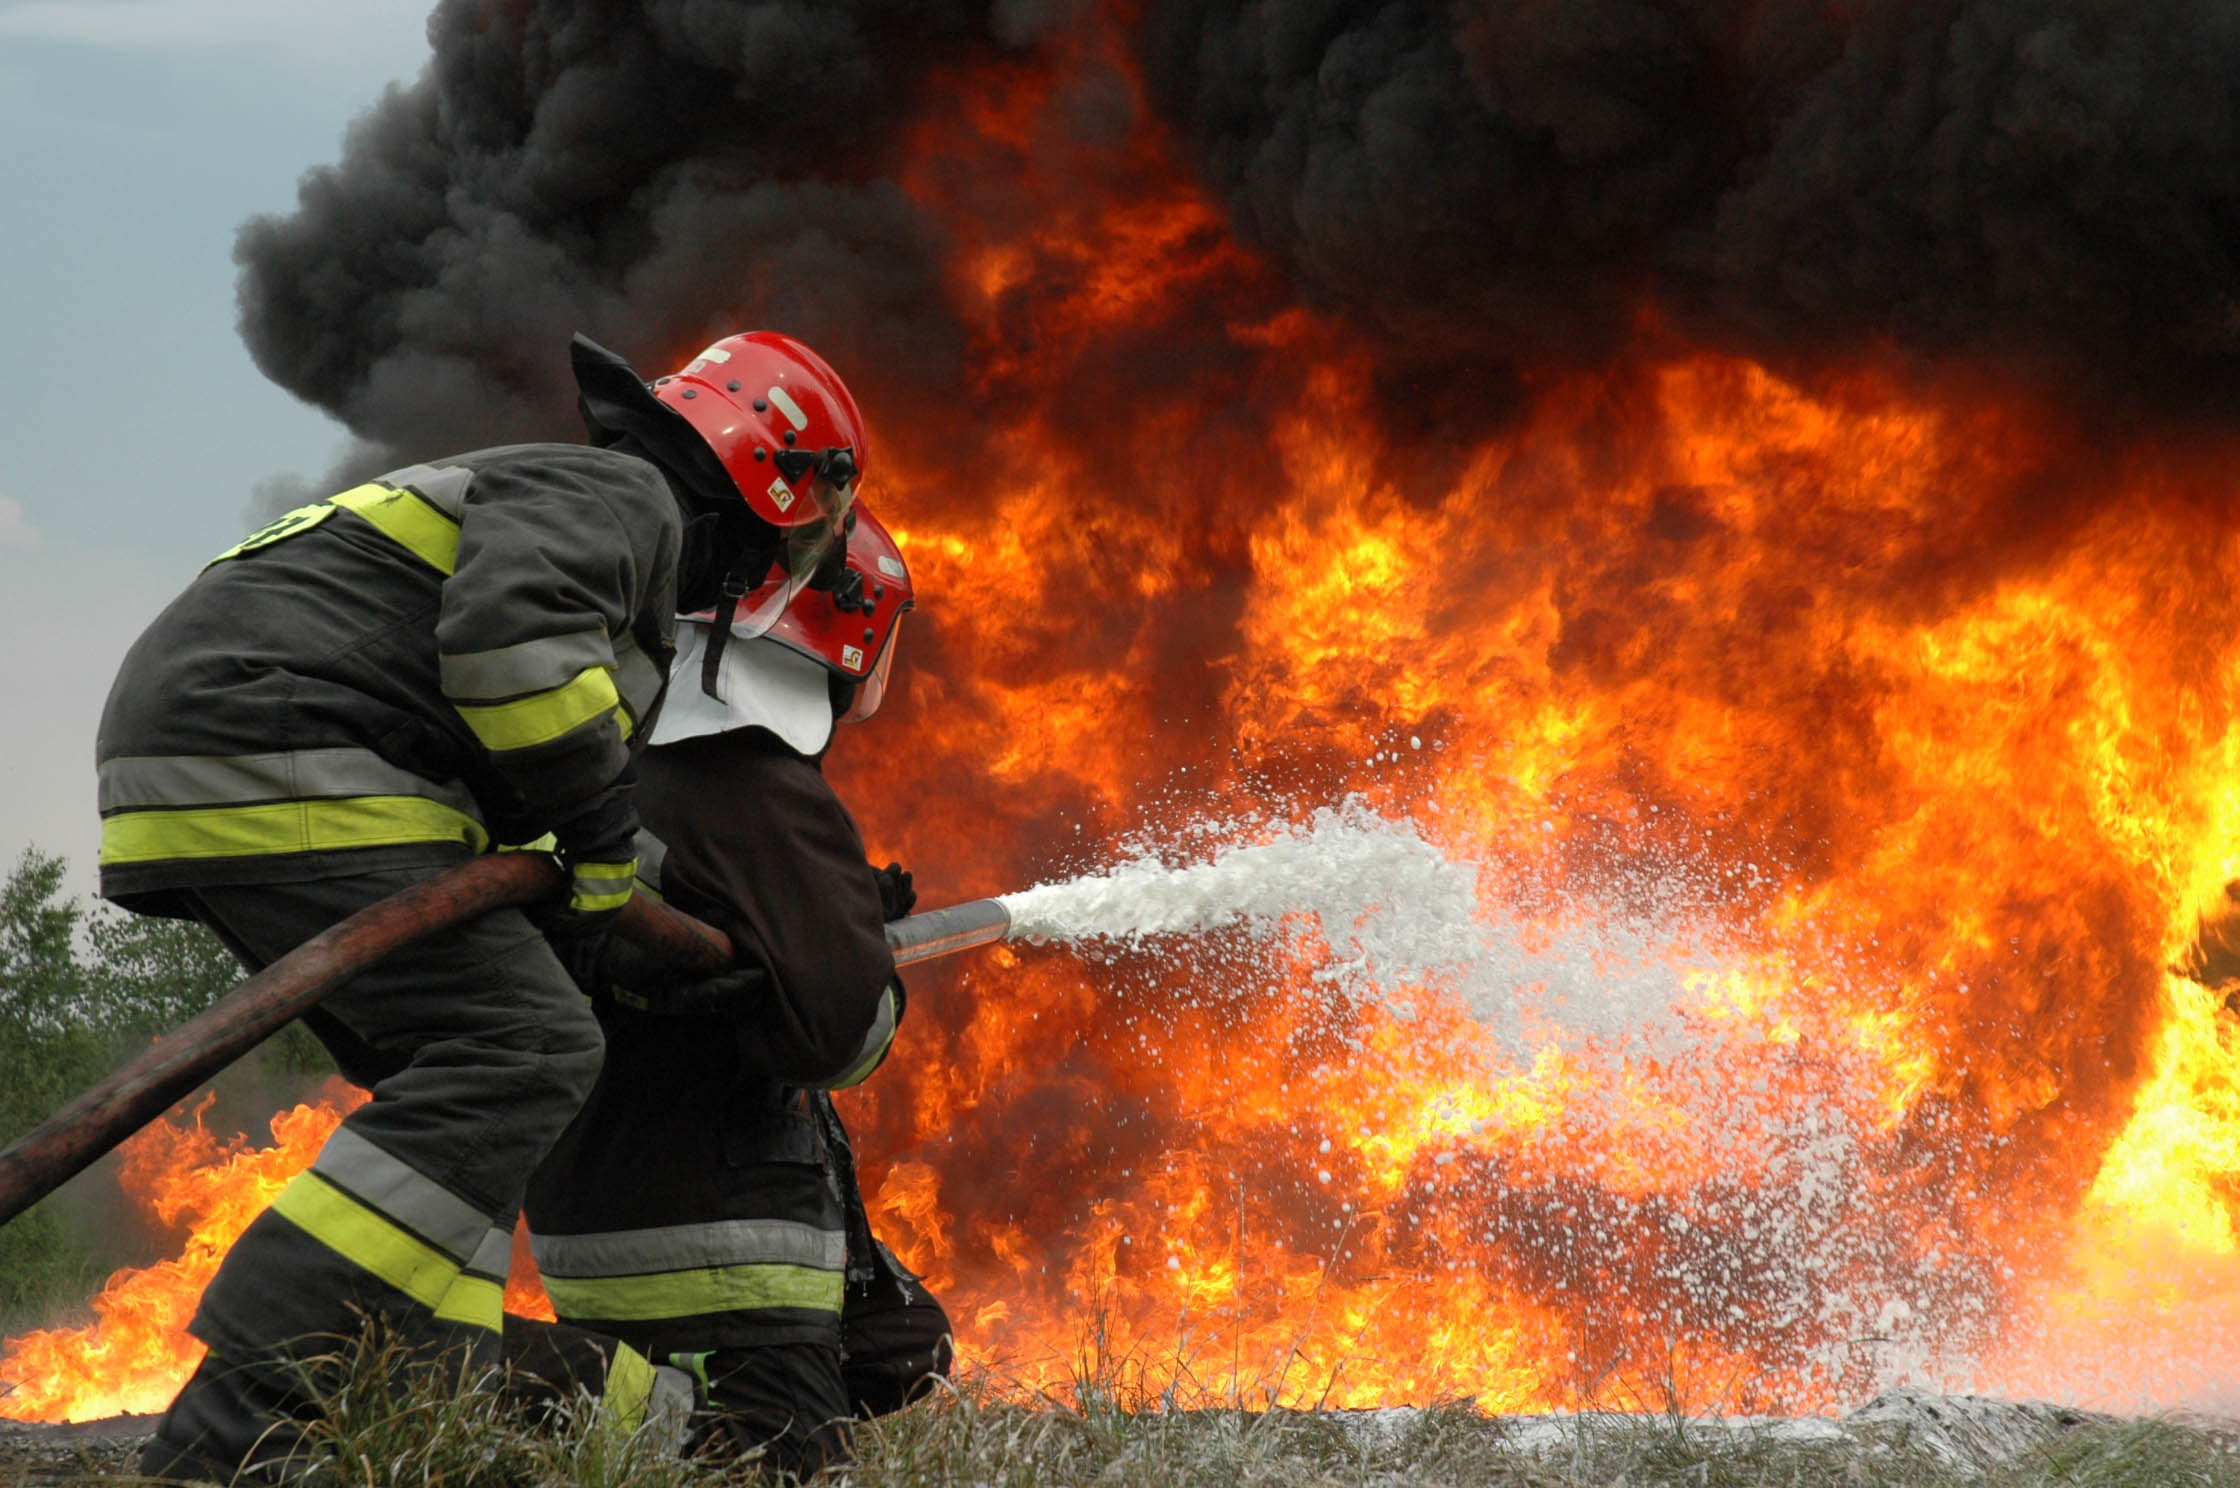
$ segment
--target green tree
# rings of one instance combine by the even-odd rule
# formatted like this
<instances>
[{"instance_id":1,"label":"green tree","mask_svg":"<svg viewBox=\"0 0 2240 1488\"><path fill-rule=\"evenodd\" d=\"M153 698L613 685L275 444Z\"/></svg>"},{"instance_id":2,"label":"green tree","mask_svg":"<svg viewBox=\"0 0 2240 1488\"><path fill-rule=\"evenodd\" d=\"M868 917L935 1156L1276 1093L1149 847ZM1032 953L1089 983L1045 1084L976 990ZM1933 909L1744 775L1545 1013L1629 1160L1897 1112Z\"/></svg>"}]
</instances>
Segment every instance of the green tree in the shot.
<instances>
[{"instance_id":1,"label":"green tree","mask_svg":"<svg viewBox=\"0 0 2240 1488\"><path fill-rule=\"evenodd\" d=\"M88 979L77 954L78 906L60 895L64 861L27 848L0 889L0 1142L13 1141L69 1096L96 1081L107 1068L107 1038L86 1017ZM51 1205L43 1203L0 1229L0 1317L15 1314L83 1281L84 1257Z\"/></svg>"},{"instance_id":2,"label":"green tree","mask_svg":"<svg viewBox=\"0 0 2240 1488\"><path fill-rule=\"evenodd\" d=\"M212 933L192 922L133 915L103 905L89 914L61 892L65 862L32 848L21 854L0 889L0 1144L12 1141L148 1045L148 1041L200 1012L242 980L242 970ZM50 1200L0 1228L0 1332L14 1331L57 1303L83 1297L100 1274L121 1261L113 1235L81 1233ZM207 1119L253 1131L262 1116L304 1097L313 1078L333 1069L317 1041L296 1023L212 1081L219 1100Z\"/></svg>"}]
</instances>

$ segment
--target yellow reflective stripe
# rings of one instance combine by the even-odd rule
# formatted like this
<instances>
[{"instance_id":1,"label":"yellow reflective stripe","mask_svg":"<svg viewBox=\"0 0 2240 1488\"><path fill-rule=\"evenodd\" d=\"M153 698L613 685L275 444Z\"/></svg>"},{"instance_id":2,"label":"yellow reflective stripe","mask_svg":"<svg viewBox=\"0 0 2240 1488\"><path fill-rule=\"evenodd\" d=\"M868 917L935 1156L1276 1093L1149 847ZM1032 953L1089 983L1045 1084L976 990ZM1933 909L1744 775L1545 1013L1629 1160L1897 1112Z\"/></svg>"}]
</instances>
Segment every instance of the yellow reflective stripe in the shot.
<instances>
[{"instance_id":1,"label":"yellow reflective stripe","mask_svg":"<svg viewBox=\"0 0 2240 1488\"><path fill-rule=\"evenodd\" d=\"M659 1274L586 1279L545 1276L545 1284L553 1305L563 1319L655 1320L778 1307L840 1312L844 1279L843 1272L785 1264L747 1264Z\"/></svg>"},{"instance_id":2,"label":"yellow reflective stripe","mask_svg":"<svg viewBox=\"0 0 2240 1488\"><path fill-rule=\"evenodd\" d=\"M412 491L369 482L330 498L331 504L358 515L440 573L450 575L456 568L460 531L459 523Z\"/></svg>"},{"instance_id":3,"label":"yellow reflective stripe","mask_svg":"<svg viewBox=\"0 0 2240 1488\"><path fill-rule=\"evenodd\" d=\"M345 1259L432 1310L444 1304L462 1279L459 1263L318 1177L308 1170L292 1180L271 1205L273 1210Z\"/></svg>"},{"instance_id":4,"label":"yellow reflective stripe","mask_svg":"<svg viewBox=\"0 0 2240 1488\"><path fill-rule=\"evenodd\" d=\"M494 752L524 749L552 741L620 706L610 671L601 665L587 668L562 686L506 703L491 705L455 705L459 713L486 748Z\"/></svg>"},{"instance_id":5,"label":"yellow reflective stripe","mask_svg":"<svg viewBox=\"0 0 2240 1488\"><path fill-rule=\"evenodd\" d=\"M291 854L419 843L463 843L479 853L487 849L490 840L480 821L448 806L417 796L367 796L350 798L273 802L247 806L118 812L103 819L99 861L106 865L172 860Z\"/></svg>"},{"instance_id":6,"label":"yellow reflective stripe","mask_svg":"<svg viewBox=\"0 0 2240 1488\"><path fill-rule=\"evenodd\" d=\"M208 567L283 540L317 525L333 514L334 506L327 501L297 508L282 515L210 560Z\"/></svg>"},{"instance_id":7,"label":"yellow reflective stripe","mask_svg":"<svg viewBox=\"0 0 2240 1488\"><path fill-rule=\"evenodd\" d=\"M635 859L620 863L579 862L572 866L570 907L578 912L595 913L621 908L630 898L634 889L637 865Z\"/></svg>"},{"instance_id":8,"label":"yellow reflective stripe","mask_svg":"<svg viewBox=\"0 0 2240 1488\"><path fill-rule=\"evenodd\" d=\"M485 1278L462 1273L434 1307L435 1316L441 1320L483 1328L494 1332L502 1330L503 1304L503 1285Z\"/></svg>"},{"instance_id":9,"label":"yellow reflective stripe","mask_svg":"<svg viewBox=\"0 0 2240 1488\"><path fill-rule=\"evenodd\" d=\"M623 1436L634 1434L643 1424L656 1380L654 1367L645 1356L627 1344L620 1344L608 1365L601 1399L597 1430Z\"/></svg>"}]
</instances>

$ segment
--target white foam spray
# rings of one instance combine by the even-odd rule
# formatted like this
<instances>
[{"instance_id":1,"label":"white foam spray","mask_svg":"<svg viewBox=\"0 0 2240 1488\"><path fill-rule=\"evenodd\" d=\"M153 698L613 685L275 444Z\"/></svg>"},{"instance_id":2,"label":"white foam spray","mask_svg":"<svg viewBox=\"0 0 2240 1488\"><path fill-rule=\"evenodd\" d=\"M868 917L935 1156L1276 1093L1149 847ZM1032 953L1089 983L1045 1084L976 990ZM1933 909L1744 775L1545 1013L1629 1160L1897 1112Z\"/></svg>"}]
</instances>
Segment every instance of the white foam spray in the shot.
<instances>
[{"instance_id":1,"label":"white foam spray","mask_svg":"<svg viewBox=\"0 0 2240 1488\"><path fill-rule=\"evenodd\" d=\"M1319 927L1330 953L1315 975L1359 993L1452 980L1479 950L1477 868L1451 860L1423 837L1413 820L1380 817L1358 800L1350 800L1296 823L1222 824L1218 833L1233 839L1200 863L1175 862L1149 848L1108 871L1002 896L1013 921L1012 937L1037 942L1103 941L1130 948L1156 937L1242 927L1276 933Z\"/></svg>"}]
</instances>

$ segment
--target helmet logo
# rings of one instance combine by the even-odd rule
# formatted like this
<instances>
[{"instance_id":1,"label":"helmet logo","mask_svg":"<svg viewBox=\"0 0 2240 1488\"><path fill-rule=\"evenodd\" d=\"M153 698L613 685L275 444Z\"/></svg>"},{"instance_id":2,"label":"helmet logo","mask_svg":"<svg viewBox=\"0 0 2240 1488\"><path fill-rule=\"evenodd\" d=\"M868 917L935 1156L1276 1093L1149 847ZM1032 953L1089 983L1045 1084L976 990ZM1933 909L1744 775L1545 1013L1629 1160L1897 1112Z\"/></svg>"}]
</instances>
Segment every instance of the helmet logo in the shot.
<instances>
[{"instance_id":1,"label":"helmet logo","mask_svg":"<svg viewBox=\"0 0 2240 1488\"><path fill-rule=\"evenodd\" d=\"M808 424L807 416L793 397L780 386L772 385L767 391L767 398L784 416L796 431L805 431Z\"/></svg>"},{"instance_id":2,"label":"helmet logo","mask_svg":"<svg viewBox=\"0 0 2240 1488\"><path fill-rule=\"evenodd\" d=\"M796 498L794 493L783 479L773 479L768 489L767 493L781 512L788 511Z\"/></svg>"},{"instance_id":3,"label":"helmet logo","mask_svg":"<svg viewBox=\"0 0 2240 1488\"><path fill-rule=\"evenodd\" d=\"M682 376L691 375L700 371L708 362L725 363L731 360L731 353L718 346L709 346L677 375Z\"/></svg>"},{"instance_id":4,"label":"helmet logo","mask_svg":"<svg viewBox=\"0 0 2240 1488\"><path fill-rule=\"evenodd\" d=\"M860 647L852 645L844 645L841 649L841 657L843 665L850 670L861 670L863 663L863 652Z\"/></svg>"}]
</instances>

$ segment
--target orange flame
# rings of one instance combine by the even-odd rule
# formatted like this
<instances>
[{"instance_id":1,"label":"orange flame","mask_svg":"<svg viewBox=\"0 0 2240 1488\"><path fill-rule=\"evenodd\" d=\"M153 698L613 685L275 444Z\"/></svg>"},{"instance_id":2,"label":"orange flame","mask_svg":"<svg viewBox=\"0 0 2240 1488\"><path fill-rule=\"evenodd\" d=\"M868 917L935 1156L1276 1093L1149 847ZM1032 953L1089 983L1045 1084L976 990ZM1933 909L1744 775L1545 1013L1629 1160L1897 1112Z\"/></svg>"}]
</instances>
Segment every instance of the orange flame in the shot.
<instances>
[{"instance_id":1,"label":"orange flame","mask_svg":"<svg viewBox=\"0 0 2240 1488\"><path fill-rule=\"evenodd\" d=\"M1355 1002L1318 980L1315 944L1237 935L1108 953L1007 946L912 974L911 1019L886 1071L847 1100L875 1225L945 1298L966 1351L1036 1391L1119 1361L1148 1395L1198 1401L1827 1410L1901 1379L2132 1405L2199 1404L2230 1385L2240 1132L2232 984L2176 973L2240 857L2240 563L2232 439L2214 431L2092 432L2086 418L1966 366L1779 369L1693 346L1645 310L1634 349L1612 366L1502 378L1414 417L1409 370L1352 321L1301 307L1199 193L1128 69L1120 16L1103 11L1040 56L954 77L908 141L902 183L947 229L970 372L952 408L880 408L876 490L924 597L885 714L837 746L830 768L875 840L945 899L1001 892L1101 863L1121 841L1205 821L1263 822L1348 797L1415 822L1453 858L1481 865L1478 922L1454 928L1467 978Z\"/></svg>"},{"instance_id":2,"label":"orange flame","mask_svg":"<svg viewBox=\"0 0 2240 1488\"><path fill-rule=\"evenodd\" d=\"M273 1146L255 1147L240 1133L221 1140L202 1123L210 1100L148 1125L121 1145L120 1186L146 1216L186 1235L176 1259L118 1270L88 1303L96 1321L83 1326L36 1331L0 1344L0 1418L39 1422L79 1421L163 1410L202 1358L203 1346L184 1331L203 1290L234 1240L293 1177L307 1166L342 1119L367 1099L365 1092L332 1077L314 1101L274 1115L269 1125ZM504 1296L506 1308L519 1315L551 1319L551 1309L517 1229L515 1265Z\"/></svg>"}]
</instances>

